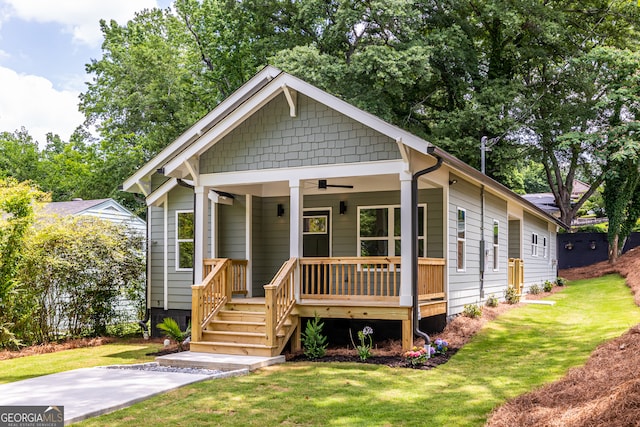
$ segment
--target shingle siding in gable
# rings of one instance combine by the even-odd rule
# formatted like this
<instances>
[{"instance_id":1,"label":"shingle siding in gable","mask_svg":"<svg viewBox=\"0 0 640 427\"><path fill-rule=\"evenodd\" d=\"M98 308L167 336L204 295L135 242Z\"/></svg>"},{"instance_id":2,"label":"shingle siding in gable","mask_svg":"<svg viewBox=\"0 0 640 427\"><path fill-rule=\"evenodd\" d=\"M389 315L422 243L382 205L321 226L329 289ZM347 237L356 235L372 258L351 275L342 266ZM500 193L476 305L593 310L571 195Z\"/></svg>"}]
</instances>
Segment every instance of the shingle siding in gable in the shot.
<instances>
[{"instance_id":1,"label":"shingle siding in gable","mask_svg":"<svg viewBox=\"0 0 640 427\"><path fill-rule=\"evenodd\" d=\"M279 95L202 155L200 161L200 173L209 173L265 169L390 160L399 159L400 154L395 141L299 93L297 117L289 117L289 107L283 95Z\"/></svg>"}]
</instances>

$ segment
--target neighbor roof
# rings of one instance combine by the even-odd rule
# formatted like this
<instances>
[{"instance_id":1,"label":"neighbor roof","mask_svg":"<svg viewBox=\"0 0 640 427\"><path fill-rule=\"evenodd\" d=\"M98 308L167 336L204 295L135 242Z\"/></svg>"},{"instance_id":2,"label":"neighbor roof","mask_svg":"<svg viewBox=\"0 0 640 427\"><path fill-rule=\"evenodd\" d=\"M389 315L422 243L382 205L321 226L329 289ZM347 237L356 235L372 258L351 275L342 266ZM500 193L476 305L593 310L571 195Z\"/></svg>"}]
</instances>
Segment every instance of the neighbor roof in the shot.
<instances>
[{"instance_id":1,"label":"neighbor roof","mask_svg":"<svg viewBox=\"0 0 640 427\"><path fill-rule=\"evenodd\" d=\"M71 201L59 202L52 202L43 206L43 213L65 216L66 215L76 215L86 210L90 209L111 199L105 199L85 200L79 199L75 199Z\"/></svg>"}]
</instances>

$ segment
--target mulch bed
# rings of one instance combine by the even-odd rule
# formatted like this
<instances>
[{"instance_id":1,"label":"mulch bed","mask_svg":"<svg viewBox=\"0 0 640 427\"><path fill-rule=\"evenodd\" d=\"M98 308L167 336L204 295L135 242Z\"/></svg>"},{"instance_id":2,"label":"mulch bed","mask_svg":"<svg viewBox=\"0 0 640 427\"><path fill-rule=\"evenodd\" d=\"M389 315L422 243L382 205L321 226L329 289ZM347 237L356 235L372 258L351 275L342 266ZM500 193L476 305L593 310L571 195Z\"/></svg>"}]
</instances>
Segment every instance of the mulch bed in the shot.
<instances>
[{"instance_id":1,"label":"mulch bed","mask_svg":"<svg viewBox=\"0 0 640 427\"><path fill-rule=\"evenodd\" d=\"M112 338L98 337L96 338L91 338L73 339L58 343L54 342L31 346L23 348L17 351L7 350L0 351L0 360L5 360L33 355L50 353L77 348L100 346L114 341Z\"/></svg>"},{"instance_id":2,"label":"mulch bed","mask_svg":"<svg viewBox=\"0 0 640 427\"><path fill-rule=\"evenodd\" d=\"M414 366L401 355L375 355L375 350L373 356L363 361L359 357L354 350L335 350L329 349L324 357L315 359L309 359L303 354L287 355L287 362L344 362L368 364L383 365L394 368L409 368L423 370L428 370L447 362L458 350L450 347L445 355L434 355L423 364Z\"/></svg>"},{"instance_id":3,"label":"mulch bed","mask_svg":"<svg viewBox=\"0 0 640 427\"><path fill-rule=\"evenodd\" d=\"M561 426L565 427L592 426L640 426L640 375L638 375L640 364L640 324L631 328L623 335L598 347L584 366L570 370L564 378L526 394L516 397L495 410L489 418L487 425L491 427L532 426ZM636 304L640 306L640 248L635 248L620 257L616 265L610 265L607 261L593 265L560 271L559 275L570 280L576 280L598 277L606 274L617 273L624 277L634 296Z\"/></svg>"}]
</instances>

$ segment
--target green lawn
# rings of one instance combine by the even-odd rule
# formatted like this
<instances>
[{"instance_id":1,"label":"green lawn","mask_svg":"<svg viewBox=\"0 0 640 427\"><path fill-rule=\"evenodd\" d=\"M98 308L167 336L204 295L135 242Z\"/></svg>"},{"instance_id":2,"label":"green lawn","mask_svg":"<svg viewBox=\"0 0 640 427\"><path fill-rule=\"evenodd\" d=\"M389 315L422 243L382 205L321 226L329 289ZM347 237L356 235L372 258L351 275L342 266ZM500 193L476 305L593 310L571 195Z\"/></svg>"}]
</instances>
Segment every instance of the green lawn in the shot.
<instances>
[{"instance_id":1,"label":"green lawn","mask_svg":"<svg viewBox=\"0 0 640 427\"><path fill-rule=\"evenodd\" d=\"M559 378L571 367L583 364L597 345L621 334L630 327L640 322L640 309L634 305L630 291L619 276L608 276L603 278L572 283L567 289L549 298L558 302L555 306L529 305L512 310L487 326L475 339L444 365L429 371L425 371L358 364L291 363L261 370L248 376L209 381L185 387L151 399L114 413L85 421L82 425L109 426L153 425L192 426L196 425L263 426L286 425L323 426L410 426L417 425L482 426L493 408L510 398Z\"/></svg>"},{"instance_id":2,"label":"green lawn","mask_svg":"<svg viewBox=\"0 0 640 427\"><path fill-rule=\"evenodd\" d=\"M144 354L154 352L160 348L162 344L138 344L122 342L98 346L67 350L54 353L36 355L0 361L0 384L27 379L33 377L80 368L106 365L139 363L153 361L155 357Z\"/></svg>"}]
</instances>

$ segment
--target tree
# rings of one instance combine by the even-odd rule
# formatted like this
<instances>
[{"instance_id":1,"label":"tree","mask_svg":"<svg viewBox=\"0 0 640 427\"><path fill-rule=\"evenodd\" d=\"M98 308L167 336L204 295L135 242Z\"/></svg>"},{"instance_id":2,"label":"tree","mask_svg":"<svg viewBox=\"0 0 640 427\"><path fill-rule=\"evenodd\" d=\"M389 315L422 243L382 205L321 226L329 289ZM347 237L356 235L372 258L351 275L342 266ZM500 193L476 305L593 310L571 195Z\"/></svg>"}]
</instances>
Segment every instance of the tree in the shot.
<instances>
[{"instance_id":1,"label":"tree","mask_svg":"<svg viewBox=\"0 0 640 427\"><path fill-rule=\"evenodd\" d=\"M143 237L131 233L126 227L95 218L83 217L42 217L24 242L25 251L15 280L29 297L30 309L29 322L20 328L25 338L32 342L46 342L62 336L105 335L107 325L124 320L117 317L121 314L123 302L135 306L134 320L139 318L144 304L144 284L145 264L142 246Z\"/></svg>"},{"instance_id":2,"label":"tree","mask_svg":"<svg viewBox=\"0 0 640 427\"><path fill-rule=\"evenodd\" d=\"M16 287L16 276L25 253L24 248L24 240L34 219L33 208L36 202L47 200L47 195L34 188L27 182L20 183L13 178L0 179L0 330L0 347L5 345L18 343L12 331L16 321L25 315L14 307L21 296Z\"/></svg>"},{"instance_id":3,"label":"tree","mask_svg":"<svg viewBox=\"0 0 640 427\"><path fill-rule=\"evenodd\" d=\"M28 133L27 129L23 128L12 133L8 132L0 132L0 178L12 177L19 181L33 180L36 181L41 177L41 169L39 163L39 152L38 145Z\"/></svg>"}]
</instances>

